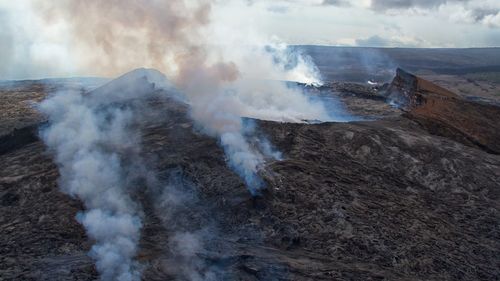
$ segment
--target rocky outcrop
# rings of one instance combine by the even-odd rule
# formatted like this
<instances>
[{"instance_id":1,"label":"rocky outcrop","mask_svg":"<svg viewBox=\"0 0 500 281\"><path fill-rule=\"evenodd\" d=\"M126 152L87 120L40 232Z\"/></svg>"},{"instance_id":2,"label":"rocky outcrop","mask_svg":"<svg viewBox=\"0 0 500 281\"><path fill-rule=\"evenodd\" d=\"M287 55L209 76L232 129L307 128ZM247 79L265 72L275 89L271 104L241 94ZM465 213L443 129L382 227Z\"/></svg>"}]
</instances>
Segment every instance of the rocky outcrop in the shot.
<instances>
[{"instance_id":1,"label":"rocky outcrop","mask_svg":"<svg viewBox=\"0 0 500 281\"><path fill-rule=\"evenodd\" d=\"M391 83L386 90L385 95L389 100L398 106L408 110L416 108L424 104L426 100L430 98L447 99L459 98L457 95L441 87L423 79L407 72L400 68L397 68L396 75Z\"/></svg>"},{"instance_id":2,"label":"rocky outcrop","mask_svg":"<svg viewBox=\"0 0 500 281\"><path fill-rule=\"evenodd\" d=\"M397 74L385 93L386 97L391 101L406 111L405 116L415 121L432 134L446 137L467 145L480 148L490 153L500 154L500 111L500 107L492 105L466 100L451 92L430 82L402 70L398 69Z\"/></svg>"},{"instance_id":3,"label":"rocky outcrop","mask_svg":"<svg viewBox=\"0 0 500 281\"><path fill-rule=\"evenodd\" d=\"M19 129L16 128L6 135L0 136L0 155L34 142L38 140L38 132L39 124L34 124L23 127Z\"/></svg>"}]
</instances>

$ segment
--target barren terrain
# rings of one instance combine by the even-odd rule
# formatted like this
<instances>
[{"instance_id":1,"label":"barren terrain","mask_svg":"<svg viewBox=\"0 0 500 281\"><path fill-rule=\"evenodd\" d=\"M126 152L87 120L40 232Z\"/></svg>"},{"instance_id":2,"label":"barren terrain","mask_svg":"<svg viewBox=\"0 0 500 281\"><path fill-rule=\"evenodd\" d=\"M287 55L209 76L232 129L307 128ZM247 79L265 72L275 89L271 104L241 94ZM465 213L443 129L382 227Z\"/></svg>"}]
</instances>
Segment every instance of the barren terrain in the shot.
<instances>
[{"instance_id":1,"label":"barren terrain","mask_svg":"<svg viewBox=\"0 0 500 281\"><path fill-rule=\"evenodd\" d=\"M484 131L482 118L487 118L493 127L498 126L500 114L481 115L477 112L483 105L461 99L457 102L475 127L460 131L467 141L480 134L479 143L486 139L484 147L444 133L460 128L449 113L434 105L444 99L432 96L428 104L412 105L408 110L391 107L380 90L353 84L331 84L319 89L309 88L309 94L343 100L346 111L363 120L344 123L294 124L255 120L258 132L266 136L283 154L283 161L268 161L261 175L268 186L261 197L252 198L241 180L227 165L224 153L215 140L197 131L188 115L189 106L174 99L150 100L150 117L140 124L144 148L141 154L157 177L188 195L182 206L172 209L154 196L160 192L140 184L132 192L143 208L143 223L138 260L144 265L143 280L175 280L186 269L203 273L211 272L221 280L496 280L500 275L500 157L494 139ZM86 255L92 243L75 217L83 207L79 201L60 192L58 186L58 169L38 136L38 126L44 126L45 119L31 107L53 90L33 82L0 89L2 102L0 157L0 280L93 280L98 277L92 259ZM202 245L188 261L177 255L169 242L178 231L197 233L202 239ZM392 89L399 87L397 76ZM499 112L498 108L492 105L489 110ZM431 126L438 120L440 127Z\"/></svg>"}]
</instances>

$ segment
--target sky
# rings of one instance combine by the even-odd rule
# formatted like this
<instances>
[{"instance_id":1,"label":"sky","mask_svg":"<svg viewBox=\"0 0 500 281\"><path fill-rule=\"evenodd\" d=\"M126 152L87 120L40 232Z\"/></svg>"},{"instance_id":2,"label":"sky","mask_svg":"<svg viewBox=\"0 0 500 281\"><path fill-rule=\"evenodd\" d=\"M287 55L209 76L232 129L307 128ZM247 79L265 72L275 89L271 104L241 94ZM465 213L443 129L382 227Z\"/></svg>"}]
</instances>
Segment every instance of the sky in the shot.
<instances>
[{"instance_id":1,"label":"sky","mask_svg":"<svg viewBox=\"0 0 500 281\"><path fill-rule=\"evenodd\" d=\"M186 3L203 1L211 3L210 21L221 30L230 25L232 33L258 34L259 41L267 41L298 45L305 44L343 46L376 47L432 47L447 48L496 47L500 46L500 0L297 0L280 0L276 1L256 0L186 0ZM78 47L74 40L74 32L71 28L71 17L51 18L46 10L40 9L41 0L20 0L16 1L0 0L0 79L14 79L93 74L82 70L75 58L75 51ZM210 44L228 44L219 36L212 42L206 41ZM160 2L169 5L169 0L144 0L137 3ZM49 1L55 3L81 2L81 0Z\"/></svg>"},{"instance_id":2,"label":"sky","mask_svg":"<svg viewBox=\"0 0 500 281\"><path fill-rule=\"evenodd\" d=\"M394 47L477 47L500 46L500 0L385 0L356 0L352 1L336 0L310 0L264 1L247 1L248 5L243 14L241 5L234 2L220 11L221 16L225 16L234 21L245 21L258 25L259 29L271 35L277 35L289 44L311 44L345 46Z\"/></svg>"}]
</instances>

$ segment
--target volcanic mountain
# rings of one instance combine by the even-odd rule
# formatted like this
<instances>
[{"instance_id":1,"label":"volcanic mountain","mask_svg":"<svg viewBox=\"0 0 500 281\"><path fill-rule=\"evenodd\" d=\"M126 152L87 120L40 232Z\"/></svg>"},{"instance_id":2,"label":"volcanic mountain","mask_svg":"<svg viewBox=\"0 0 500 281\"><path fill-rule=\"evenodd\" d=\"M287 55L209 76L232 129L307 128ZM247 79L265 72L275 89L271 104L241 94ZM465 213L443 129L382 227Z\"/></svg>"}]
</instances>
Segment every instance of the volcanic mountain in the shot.
<instances>
[{"instance_id":1,"label":"volcanic mountain","mask_svg":"<svg viewBox=\"0 0 500 281\"><path fill-rule=\"evenodd\" d=\"M495 280L500 274L500 204L499 107L466 100L425 80L400 70L390 85L382 90L352 91L330 87L307 89L310 95L348 100L347 110L365 120L339 123L329 122L314 124L245 120L255 123L256 133L264 136L283 154L280 160L267 161L260 174L267 187L260 197L251 197L238 175L228 166L224 152L217 140L199 131L189 116L189 105L179 99L162 75L153 70L138 70L130 74L95 89L79 88L83 95L109 95L110 102L116 102L110 92L133 90L141 92L147 106L140 109L145 113L132 124L140 133L142 150L132 152L138 154L165 189L159 189L141 179L129 193L142 208L142 225L137 260L142 266L142 280L190 280L187 276L210 276L218 280ZM61 192L58 181L59 171L53 155L39 138L38 128L48 125L45 117L32 108L32 101L39 101L59 87L34 82L3 86L1 94L6 112L26 112L22 115L6 114L0 122L9 122L9 126L2 127L0 159L0 275L2 280L93 280L98 277L94 262L87 254L93 243L76 217L85 207L80 201ZM131 151L124 150L117 153L124 162L131 159ZM180 238L188 248L180 250L171 244ZM391 108L385 100L396 100L399 108ZM127 106L134 107L134 102L126 99ZM187 238L198 237L196 244ZM365 104L363 112L356 105Z\"/></svg>"}]
</instances>

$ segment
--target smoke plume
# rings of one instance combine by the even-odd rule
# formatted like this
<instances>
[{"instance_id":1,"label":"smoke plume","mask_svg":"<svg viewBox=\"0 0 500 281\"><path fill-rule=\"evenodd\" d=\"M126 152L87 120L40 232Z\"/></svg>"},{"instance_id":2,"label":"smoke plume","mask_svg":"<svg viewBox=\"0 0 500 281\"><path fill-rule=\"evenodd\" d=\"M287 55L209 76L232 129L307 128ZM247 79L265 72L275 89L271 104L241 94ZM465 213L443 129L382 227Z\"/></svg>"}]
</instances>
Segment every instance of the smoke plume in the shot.
<instances>
[{"instance_id":1,"label":"smoke plume","mask_svg":"<svg viewBox=\"0 0 500 281\"><path fill-rule=\"evenodd\" d=\"M169 233L168 254L169 259L167 271L179 280L202 281L206 281L227 280L221 276L228 275L221 271L213 263L204 259L200 256L210 251L209 241L219 238L218 228L213 220L205 214L209 211L209 207L199 198L196 185L188 180L183 174L183 169L178 167L161 172L166 175L161 180L157 178L157 184L147 190L153 196L153 200L155 207L155 211Z\"/></svg>"},{"instance_id":2,"label":"smoke plume","mask_svg":"<svg viewBox=\"0 0 500 281\"><path fill-rule=\"evenodd\" d=\"M41 136L55 156L55 162L59 165L60 185L63 191L78 198L84 203L86 210L77 216L78 221L83 224L88 234L95 242L89 255L96 260L96 266L101 275L101 280L140 280L140 265L132 259L136 254L141 227L141 209L130 197L140 179L147 175L139 154L141 150L140 133L132 126L142 118L141 112L145 111L140 99L146 98L158 87L159 73L136 70L90 93L83 93L76 91L59 92L41 103L39 108L49 118L49 126L41 130Z\"/></svg>"},{"instance_id":3,"label":"smoke plume","mask_svg":"<svg viewBox=\"0 0 500 281\"><path fill-rule=\"evenodd\" d=\"M212 17L213 1L207 0L187 1L180 0L160 1L112 0L108 1L57 0L53 1L37 1L34 8L47 22L65 26L75 66L83 72L109 76L142 66L155 68L166 74L191 106L190 114L199 129L211 136L218 138L227 156L229 164L244 180L251 194L257 195L265 185L258 173L267 159L281 157L265 139L261 138L257 144L250 142L246 134L249 130L241 117L293 122L333 119L321 103L310 100L299 88L291 86L282 81L290 80L317 85L321 84L319 72L308 57L287 47L278 40L267 41L251 31L243 33L219 22ZM140 116L136 110L115 104L128 99L140 99L142 94L158 86L172 88L160 74L149 75L147 84L126 82L137 78L134 74L121 77L119 86L107 85L90 95L69 93L58 95L44 102L40 107L50 118L51 126L43 132L43 138L56 155L56 160L60 167L62 188L68 193L79 197L89 209L78 217L96 243L91 252L103 280L138 280L140 275L140 266L133 261L141 228L140 209L130 197L133 181L127 178L131 170L119 155L139 155L140 139L132 127L134 120ZM141 167L139 156L130 162ZM192 236L180 235L179 242Z\"/></svg>"},{"instance_id":4,"label":"smoke plume","mask_svg":"<svg viewBox=\"0 0 500 281\"><path fill-rule=\"evenodd\" d=\"M73 1L38 2L37 8L50 20L62 20L70 25L77 53L83 67L97 69L103 74L113 74L124 69L145 65L151 66L167 73L181 92L185 94L191 106L191 115L205 133L219 138L231 165L244 179L253 195L263 186L256 172L263 163L263 158L257 150L250 146L242 134L243 129L240 117L252 117L271 120L299 122L306 120L332 120L322 104L312 102L298 89L288 86L280 80L293 80L310 84L320 84L319 72L310 59L278 42L267 44L250 31L245 34L221 25L211 18L212 1L205 0L195 1L138 1L131 0L117 1Z\"/></svg>"}]
</instances>

